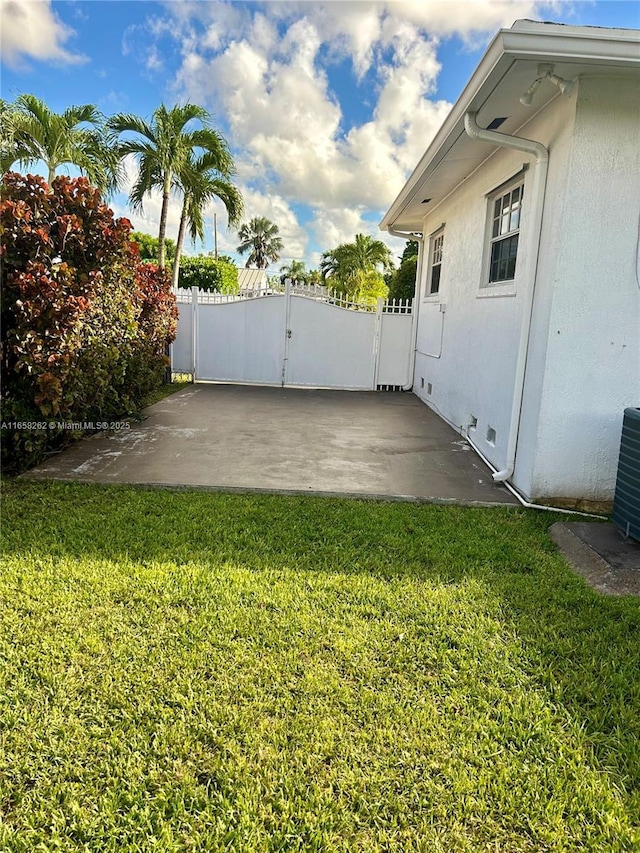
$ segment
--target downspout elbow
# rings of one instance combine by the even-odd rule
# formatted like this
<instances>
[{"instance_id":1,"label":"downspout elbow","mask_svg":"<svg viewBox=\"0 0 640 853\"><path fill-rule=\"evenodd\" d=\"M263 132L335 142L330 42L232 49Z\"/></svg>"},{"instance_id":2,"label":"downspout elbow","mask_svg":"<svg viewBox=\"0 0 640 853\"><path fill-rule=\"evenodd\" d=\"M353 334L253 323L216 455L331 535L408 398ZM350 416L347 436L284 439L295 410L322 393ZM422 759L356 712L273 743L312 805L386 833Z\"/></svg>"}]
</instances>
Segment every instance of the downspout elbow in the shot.
<instances>
[{"instance_id":1,"label":"downspout elbow","mask_svg":"<svg viewBox=\"0 0 640 853\"><path fill-rule=\"evenodd\" d=\"M525 152L535 156L537 164L548 163L549 157L549 151L541 142L520 137L516 137L495 131L480 128L476 121L477 112L467 112L464 117L464 123L465 131L470 138L488 142L501 147L505 147Z\"/></svg>"},{"instance_id":2,"label":"downspout elbow","mask_svg":"<svg viewBox=\"0 0 640 853\"><path fill-rule=\"evenodd\" d=\"M510 479L514 472L514 466L509 464L508 466L499 471L493 473L492 478L494 482L499 483L504 482Z\"/></svg>"}]
</instances>

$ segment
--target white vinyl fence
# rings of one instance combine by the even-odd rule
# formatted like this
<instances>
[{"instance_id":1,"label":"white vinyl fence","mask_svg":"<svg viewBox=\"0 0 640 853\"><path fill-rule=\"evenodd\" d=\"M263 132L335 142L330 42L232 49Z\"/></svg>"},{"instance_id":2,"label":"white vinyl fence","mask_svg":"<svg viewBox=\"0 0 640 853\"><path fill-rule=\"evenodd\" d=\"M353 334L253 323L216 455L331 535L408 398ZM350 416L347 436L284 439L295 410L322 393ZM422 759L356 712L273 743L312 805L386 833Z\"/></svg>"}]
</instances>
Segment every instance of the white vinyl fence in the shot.
<instances>
[{"instance_id":1,"label":"white vinyl fence","mask_svg":"<svg viewBox=\"0 0 640 853\"><path fill-rule=\"evenodd\" d=\"M172 347L172 372L193 374L195 380L358 390L371 390L402 387L411 383L412 301L379 302L374 308L356 304L327 293L326 288L291 286L288 282L283 292L254 297L235 297L197 291L177 291L179 314L177 338Z\"/></svg>"}]
</instances>

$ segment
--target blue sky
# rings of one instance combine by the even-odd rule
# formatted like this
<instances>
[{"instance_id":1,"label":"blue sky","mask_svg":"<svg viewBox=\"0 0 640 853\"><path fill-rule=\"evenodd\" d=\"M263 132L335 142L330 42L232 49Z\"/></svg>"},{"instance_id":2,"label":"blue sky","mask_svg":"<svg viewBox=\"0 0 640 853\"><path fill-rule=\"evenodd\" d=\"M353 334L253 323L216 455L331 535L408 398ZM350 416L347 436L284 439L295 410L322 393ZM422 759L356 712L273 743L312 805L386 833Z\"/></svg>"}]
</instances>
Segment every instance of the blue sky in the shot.
<instances>
[{"instance_id":1,"label":"blue sky","mask_svg":"<svg viewBox=\"0 0 640 853\"><path fill-rule=\"evenodd\" d=\"M538 2L534 0L368 0L316 2L312 0L272 0L268 2L105 0L2 0L2 98L12 101L19 93L32 92L58 112L71 104L94 103L106 114L129 111L148 118L161 101L169 105L190 100L207 108L232 147L238 168L237 181L245 198L246 216L266 216L279 226L285 246L280 264L294 257L315 266L321 253L361 232L385 239L398 255L405 244L378 231L377 225L467 82L495 31L523 17L582 25L640 27L640 5L635 2ZM123 192L110 201L115 213L129 217L137 229L157 234L160 205L158 197L149 198L142 215L132 215ZM211 206L205 252L213 248L213 211L218 210L219 248L235 257L236 233L227 230L224 208ZM177 200L170 211L169 234L175 236L179 212ZM127 163L128 181L134 179L135 163Z\"/></svg>"}]
</instances>

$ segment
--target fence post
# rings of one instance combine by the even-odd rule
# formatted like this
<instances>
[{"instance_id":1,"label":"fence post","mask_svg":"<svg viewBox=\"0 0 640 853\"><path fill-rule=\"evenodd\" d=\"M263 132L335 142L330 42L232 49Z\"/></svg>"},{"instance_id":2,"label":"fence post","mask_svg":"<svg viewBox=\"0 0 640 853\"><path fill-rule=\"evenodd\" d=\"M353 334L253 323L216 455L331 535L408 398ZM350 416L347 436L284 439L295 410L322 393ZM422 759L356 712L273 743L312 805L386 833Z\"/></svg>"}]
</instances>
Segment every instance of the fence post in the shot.
<instances>
[{"instance_id":1,"label":"fence post","mask_svg":"<svg viewBox=\"0 0 640 853\"><path fill-rule=\"evenodd\" d=\"M292 287L292 283L291 278L285 278L285 318L284 341L284 352L282 369L281 386L284 387L287 379L287 371L289 352L289 340L292 333L289 327L290 321L290 310Z\"/></svg>"},{"instance_id":2,"label":"fence post","mask_svg":"<svg viewBox=\"0 0 640 853\"><path fill-rule=\"evenodd\" d=\"M377 388L377 382L379 371L379 363L383 307L384 303L382 298L377 298L374 328L373 367L372 388L374 392Z\"/></svg>"},{"instance_id":3,"label":"fence post","mask_svg":"<svg viewBox=\"0 0 640 853\"><path fill-rule=\"evenodd\" d=\"M195 382L197 378L197 349L198 337L197 333L198 315L198 287L194 286L191 288L192 300L192 369L193 381Z\"/></svg>"}]
</instances>

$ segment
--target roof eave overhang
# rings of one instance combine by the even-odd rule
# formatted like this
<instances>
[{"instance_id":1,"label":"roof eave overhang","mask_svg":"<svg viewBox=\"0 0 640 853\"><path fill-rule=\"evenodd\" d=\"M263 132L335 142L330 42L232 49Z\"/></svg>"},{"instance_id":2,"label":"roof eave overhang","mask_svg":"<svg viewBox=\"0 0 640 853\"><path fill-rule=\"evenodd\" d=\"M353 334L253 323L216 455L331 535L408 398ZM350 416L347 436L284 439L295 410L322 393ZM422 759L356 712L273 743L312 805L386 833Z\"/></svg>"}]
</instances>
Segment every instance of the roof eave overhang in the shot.
<instances>
[{"instance_id":1,"label":"roof eave overhang","mask_svg":"<svg viewBox=\"0 0 640 853\"><path fill-rule=\"evenodd\" d=\"M463 125L465 112L479 109L495 85L495 80L504 76L510 65L517 60L581 62L596 66L601 65L640 68L640 33L636 31L613 30L609 32L594 28L594 35L584 34L587 28L581 27L579 33L569 27L562 33L557 32L565 27L554 28L548 34L540 29L547 25L540 25L538 29L523 29L513 28L499 30L445 121L380 223L380 229L389 231L397 227L400 231L421 230L421 220L416 217L402 219L402 214L429 176L447 156Z\"/></svg>"}]
</instances>

